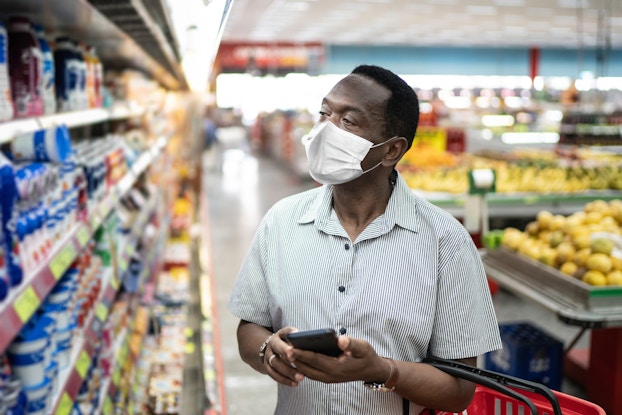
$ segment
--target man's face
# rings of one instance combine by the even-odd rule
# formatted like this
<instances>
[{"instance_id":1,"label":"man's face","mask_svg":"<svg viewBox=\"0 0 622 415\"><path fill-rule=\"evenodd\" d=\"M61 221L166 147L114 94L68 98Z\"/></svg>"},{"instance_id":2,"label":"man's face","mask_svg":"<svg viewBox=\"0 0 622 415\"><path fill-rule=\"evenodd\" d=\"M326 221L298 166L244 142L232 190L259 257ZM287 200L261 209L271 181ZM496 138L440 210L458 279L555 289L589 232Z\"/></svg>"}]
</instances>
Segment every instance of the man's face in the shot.
<instances>
[{"instance_id":1,"label":"man's face","mask_svg":"<svg viewBox=\"0 0 622 415\"><path fill-rule=\"evenodd\" d=\"M323 100L320 112L322 121L329 120L338 127L367 139L374 143L379 143L386 140L384 113L387 101L390 95L389 91L369 78L356 75L348 75L334 86Z\"/></svg>"}]
</instances>

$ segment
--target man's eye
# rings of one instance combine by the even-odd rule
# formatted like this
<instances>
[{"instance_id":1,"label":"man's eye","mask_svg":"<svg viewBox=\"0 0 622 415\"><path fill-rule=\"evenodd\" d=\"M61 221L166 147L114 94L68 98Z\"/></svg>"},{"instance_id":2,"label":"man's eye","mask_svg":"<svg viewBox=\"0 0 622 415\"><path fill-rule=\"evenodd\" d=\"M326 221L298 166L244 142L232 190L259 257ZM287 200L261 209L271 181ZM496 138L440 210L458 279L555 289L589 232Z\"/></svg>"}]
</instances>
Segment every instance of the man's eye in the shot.
<instances>
[{"instance_id":1,"label":"man's eye","mask_svg":"<svg viewBox=\"0 0 622 415\"><path fill-rule=\"evenodd\" d=\"M324 111L319 111L320 118L322 118L322 119L326 117L328 117L328 113Z\"/></svg>"},{"instance_id":2,"label":"man's eye","mask_svg":"<svg viewBox=\"0 0 622 415\"><path fill-rule=\"evenodd\" d=\"M346 118L344 118L343 117L342 122L347 125L352 125L353 123L352 121Z\"/></svg>"}]
</instances>

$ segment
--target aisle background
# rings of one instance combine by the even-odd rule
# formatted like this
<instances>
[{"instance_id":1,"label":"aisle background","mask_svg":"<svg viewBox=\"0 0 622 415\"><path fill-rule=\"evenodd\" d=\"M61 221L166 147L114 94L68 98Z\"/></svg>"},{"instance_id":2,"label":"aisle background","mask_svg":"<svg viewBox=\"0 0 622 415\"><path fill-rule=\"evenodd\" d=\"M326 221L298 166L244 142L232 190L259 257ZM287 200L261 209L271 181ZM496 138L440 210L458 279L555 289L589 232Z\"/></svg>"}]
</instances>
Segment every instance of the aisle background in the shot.
<instances>
[{"instance_id":1,"label":"aisle background","mask_svg":"<svg viewBox=\"0 0 622 415\"><path fill-rule=\"evenodd\" d=\"M276 384L269 378L254 371L241 360L238 353L236 334L238 320L225 307L239 268L261 218L271 205L283 197L316 186L311 180L302 180L277 161L268 157L257 157L242 149L230 149L222 153L222 163L214 163L215 154L205 153L202 183L204 202L208 204L210 219L208 234L211 235L211 257L213 261L213 269L224 371L224 383L228 415L267 415L273 413L276 402ZM493 298L499 322L521 320L537 324L567 343L579 332L577 328L560 323L554 314L530 302L526 302L504 291L499 291ZM585 398L584 389L565 379L562 390L572 395ZM586 347L589 342L589 336L583 336L576 347Z\"/></svg>"}]
</instances>

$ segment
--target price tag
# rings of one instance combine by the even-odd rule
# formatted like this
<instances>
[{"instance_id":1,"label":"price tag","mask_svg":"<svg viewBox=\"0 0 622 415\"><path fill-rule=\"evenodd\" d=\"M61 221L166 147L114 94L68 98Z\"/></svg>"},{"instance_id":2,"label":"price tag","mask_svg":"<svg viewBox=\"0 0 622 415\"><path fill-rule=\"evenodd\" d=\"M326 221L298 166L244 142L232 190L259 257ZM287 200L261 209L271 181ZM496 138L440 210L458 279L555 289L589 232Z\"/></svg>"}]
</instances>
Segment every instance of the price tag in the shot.
<instances>
[{"instance_id":1,"label":"price tag","mask_svg":"<svg viewBox=\"0 0 622 415\"><path fill-rule=\"evenodd\" d=\"M185 344L185 353L188 354L192 354L195 350L195 345L193 342L189 342Z\"/></svg>"},{"instance_id":2,"label":"price tag","mask_svg":"<svg viewBox=\"0 0 622 415\"><path fill-rule=\"evenodd\" d=\"M14 302L14 308L16 313L20 319L24 324L29 320L33 313L37 310L40 305L40 300L37 295L33 287L29 286L18 296Z\"/></svg>"},{"instance_id":3,"label":"price tag","mask_svg":"<svg viewBox=\"0 0 622 415\"><path fill-rule=\"evenodd\" d=\"M67 392L63 393L63 394L59 403L56 410L55 415L70 415L71 412L73 408L73 401L70 397Z\"/></svg>"},{"instance_id":4,"label":"price tag","mask_svg":"<svg viewBox=\"0 0 622 415\"><path fill-rule=\"evenodd\" d=\"M113 275L112 274L110 281L110 285L113 289L114 291L118 291L119 287L119 282L117 278Z\"/></svg>"},{"instance_id":5,"label":"price tag","mask_svg":"<svg viewBox=\"0 0 622 415\"><path fill-rule=\"evenodd\" d=\"M528 205L537 203L539 201L539 197L537 196L528 196L523 199L523 203Z\"/></svg>"},{"instance_id":6,"label":"price tag","mask_svg":"<svg viewBox=\"0 0 622 415\"><path fill-rule=\"evenodd\" d=\"M97 229L100 223L100 220L96 212L91 212L90 216L89 221L90 224L92 229Z\"/></svg>"},{"instance_id":7,"label":"price tag","mask_svg":"<svg viewBox=\"0 0 622 415\"><path fill-rule=\"evenodd\" d=\"M102 410L102 414L105 415L110 415L112 414L113 406L111 398L109 396L105 396L107 397L105 398Z\"/></svg>"},{"instance_id":8,"label":"price tag","mask_svg":"<svg viewBox=\"0 0 622 415\"><path fill-rule=\"evenodd\" d=\"M55 279L57 280L61 277L77 256L77 251L73 243L67 243L61 250L50 262L49 267Z\"/></svg>"},{"instance_id":9,"label":"price tag","mask_svg":"<svg viewBox=\"0 0 622 415\"><path fill-rule=\"evenodd\" d=\"M81 247L85 247L88 242L89 242L90 238L89 232L88 231L85 227L81 227L77 233L77 239Z\"/></svg>"},{"instance_id":10,"label":"price tag","mask_svg":"<svg viewBox=\"0 0 622 415\"><path fill-rule=\"evenodd\" d=\"M125 252L127 256L131 256L135 253L136 249L135 245L131 244L128 244L125 249Z\"/></svg>"},{"instance_id":11,"label":"price tag","mask_svg":"<svg viewBox=\"0 0 622 415\"><path fill-rule=\"evenodd\" d=\"M119 366L117 366L113 374L112 379L113 385L117 388L120 381L121 370Z\"/></svg>"},{"instance_id":12,"label":"price tag","mask_svg":"<svg viewBox=\"0 0 622 415\"><path fill-rule=\"evenodd\" d=\"M88 370L91 364L91 358L85 350L82 350L76 362L75 368L78 373L80 376L80 378L84 380Z\"/></svg>"},{"instance_id":13,"label":"price tag","mask_svg":"<svg viewBox=\"0 0 622 415\"><path fill-rule=\"evenodd\" d=\"M127 260L124 255L122 255L118 263L119 269L120 271L124 271L127 270L128 264Z\"/></svg>"},{"instance_id":14,"label":"price tag","mask_svg":"<svg viewBox=\"0 0 622 415\"><path fill-rule=\"evenodd\" d=\"M95 312L97 317L101 322L105 322L107 320L108 314L108 309L106 305L100 302L97 306Z\"/></svg>"},{"instance_id":15,"label":"price tag","mask_svg":"<svg viewBox=\"0 0 622 415\"><path fill-rule=\"evenodd\" d=\"M125 363L127 357L128 351L128 344L126 343L124 343L124 345L121 350L119 354L118 360L118 364L122 367Z\"/></svg>"}]
</instances>

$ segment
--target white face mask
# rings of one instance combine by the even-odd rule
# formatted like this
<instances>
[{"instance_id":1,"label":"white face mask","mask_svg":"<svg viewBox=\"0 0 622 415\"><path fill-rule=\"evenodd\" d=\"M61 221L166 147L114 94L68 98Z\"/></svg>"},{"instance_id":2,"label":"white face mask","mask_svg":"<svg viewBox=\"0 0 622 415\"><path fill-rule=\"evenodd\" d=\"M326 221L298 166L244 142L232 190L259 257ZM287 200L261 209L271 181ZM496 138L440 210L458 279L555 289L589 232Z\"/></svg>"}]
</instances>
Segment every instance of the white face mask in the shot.
<instances>
[{"instance_id":1,"label":"white face mask","mask_svg":"<svg viewBox=\"0 0 622 415\"><path fill-rule=\"evenodd\" d=\"M382 161L366 171L362 171L361 162L366 156L371 148L378 147L393 139L391 138L382 143L373 145L370 141L340 128L328 120L314 126L309 133L302 137L302 142L305 147L311 177L319 183L335 185L349 182L378 167Z\"/></svg>"}]
</instances>

